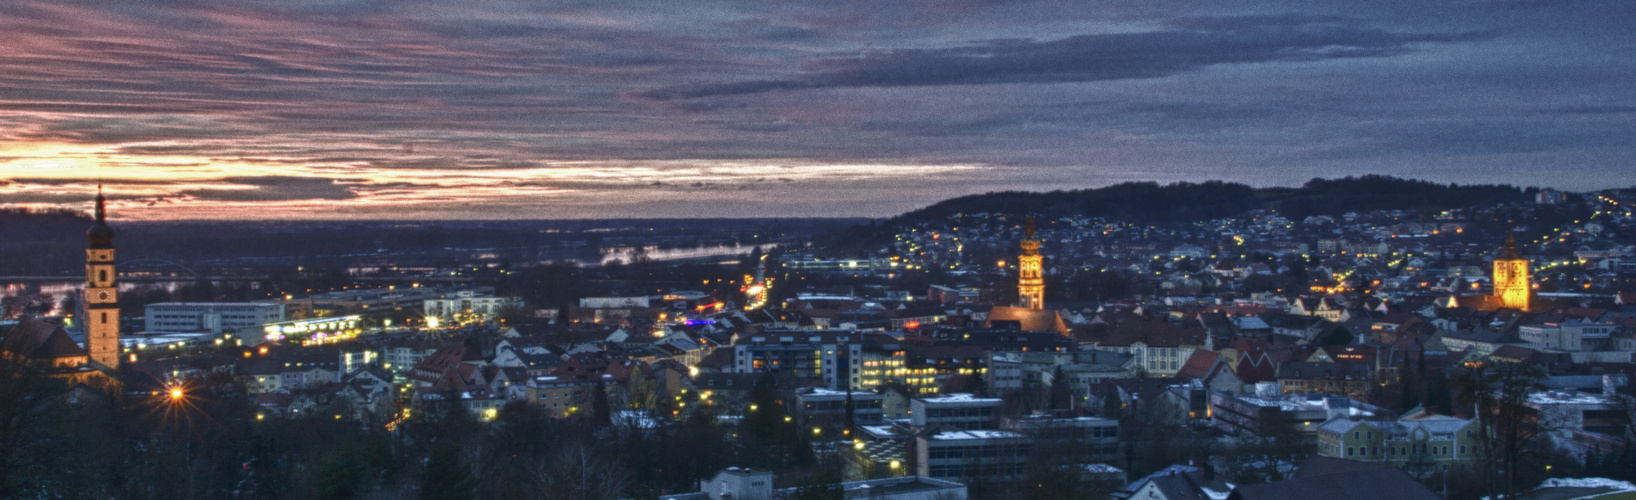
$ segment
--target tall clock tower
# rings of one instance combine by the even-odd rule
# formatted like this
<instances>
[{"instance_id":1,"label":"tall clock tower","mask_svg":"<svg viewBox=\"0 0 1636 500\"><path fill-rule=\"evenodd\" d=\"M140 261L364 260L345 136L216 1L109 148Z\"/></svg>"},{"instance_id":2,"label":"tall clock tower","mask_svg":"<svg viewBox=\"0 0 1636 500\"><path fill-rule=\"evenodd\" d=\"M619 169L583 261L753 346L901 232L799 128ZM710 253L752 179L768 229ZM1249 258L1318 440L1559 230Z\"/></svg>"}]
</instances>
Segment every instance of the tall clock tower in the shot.
<instances>
[{"instance_id":1,"label":"tall clock tower","mask_svg":"<svg viewBox=\"0 0 1636 500\"><path fill-rule=\"evenodd\" d=\"M1505 246L1493 261L1493 294L1501 307L1526 311L1529 307L1531 288L1528 261L1516 250L1514 235L1509 235Z\"/></svg>"},{"instance_id":2,"label":"tall clock tower","mask_svg":"<svg viewBox=\"0 0 1636 500\"><path fill-rule=\"evenodd\" d=\"M87 232L88 244L84 301L86 314L84 321L89 358L110 368L117 368L121 362L119 308L118 304L115 266L114 233L106 224L105 200L100 186L95 206L95 223Z\"/></svg>"},{"instance_id":3,"label":"tall clock tower","mask_svg":"<svg viewBox=\"0 0 1636 500\"><path fill-rule=\"evenodd\" d=\"M1018 285L1019 307L1034 310L1043 310L1044 286L1042 268L1043 259L1039 252L1041 241L1035 237L1035 227L1033 217L1027 220L1025 237L1021 244L1022 253L1018 257L1019 268Z\"/></svg>"}]
</instances>

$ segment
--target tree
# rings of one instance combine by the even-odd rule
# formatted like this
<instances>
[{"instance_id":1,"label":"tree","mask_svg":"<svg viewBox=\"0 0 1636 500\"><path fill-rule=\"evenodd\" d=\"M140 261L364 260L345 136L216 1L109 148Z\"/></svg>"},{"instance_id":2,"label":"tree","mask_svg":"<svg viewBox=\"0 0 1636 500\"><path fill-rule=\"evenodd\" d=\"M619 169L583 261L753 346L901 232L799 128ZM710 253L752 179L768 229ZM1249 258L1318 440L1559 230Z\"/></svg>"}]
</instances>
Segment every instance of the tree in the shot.
<instances>
[{"instance_id":1,"label":"tree","mask_svg":"<svg viewBox=\"0 0 1636 500\"><path fill-rule=\"evenodd\" d=\"M444 441L434 446L426 464L421 486L421 498L427 500L466 500L474 497L476 493L476 483L467 466L459 457L459 446L452 442Z\"/></svg>"},{"instance_id":2,"label":"tree","mask_svg":"<svg viewBox=\"0 0 1636 500\"><path fill-rule=\"evenodd\" d=\"M600 427L609 427L612 423L612 409L607 392L607 388L598 383L592 390L592 404L593 410L592 415L593 423Z\"/></svg>"},{"instance_id":3,"label":"tree","mask_svg":"<svg viewBox=\"0 0 1636 500\"><path fill-rule=\"evenodd\" d=\"M1326 334L1320 340L1320 345L1338 345L1343 346L1351 344L1356 337L1345 326L1338 326Z\"/></svg>"},{"instance_id":4,"label":"tree","mask_svg":"<svg viewBox=\"0 0 1636 500\"><path fill-rule=\"evenodd\" d=\"M62 455L51 450L55 432L55 424L62 416L66 389L60 380L42 375L37 366L0 357L0 498L13 498L38 494L34 489L54 470L55 458Z\"/></svg>"},{"instance_id":5,"label":"tree","mask_svg":"<svg viewBox=\"0 0 1636 500\"><path fill-rule=\"evenodd\" d=\"M1462 367L1454 380L1461 391L1457 399L1462 405L1473 408L1484 429L1479 442L1485 465L1479 468L1485 473L1489 491L1503 491L1506 498L1515 498L1521 458L1528 452L1536 437L1550 430L1550 423L1547 418L1530 419L1532 411L1526 404L1529 396L1544 389L1545 369L1539 365L1528 363L1488 362Z\"/></svg>"},{"instance_id":6,"label":"tree","mask_svg":"<svg viewBox=\"0 0 1636 500\"><path fill-rule=\"evenodd\" d=\"M571 444L564 448L538 471L537 478L543 491L550 492L550 497L564 500L610 500L621 498L630 484L628 474L616 462L601 454L599 450L582 441Z\"/></svg>"}]
</instances>

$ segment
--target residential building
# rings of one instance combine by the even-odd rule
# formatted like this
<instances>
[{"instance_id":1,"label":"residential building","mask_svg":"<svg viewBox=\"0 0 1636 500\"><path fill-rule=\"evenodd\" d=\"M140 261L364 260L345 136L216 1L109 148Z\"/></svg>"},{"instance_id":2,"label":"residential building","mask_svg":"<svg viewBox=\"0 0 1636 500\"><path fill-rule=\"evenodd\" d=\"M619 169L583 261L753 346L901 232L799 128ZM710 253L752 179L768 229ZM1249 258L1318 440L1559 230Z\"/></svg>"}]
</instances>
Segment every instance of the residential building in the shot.
<instances>
[{"instance_id":1,"label":"residential building","mask_svg":"<svg viewBox=\"0 0 1636 500\"><path fill-rule=\"evenodd\" d=\"M1478 457L1478 433L1482 432L1480 423L1474 419L1462 419L1416 411L1395 420L1365 420L1347 416L1337 416L1318 426L1318 454L1322 456L1388 464L1403 468L1412 475L1423 477L1433 472L1472 470Z\"/></svg>"},{"instance_id":2,"label":"residential building","mask_svg":"<svg viewBox=\"0 0 1636 500\"><path fill-rule=\"evenodd\" d=\"M862 335L855 332L829 333L817 333L809 331L768 331L739 340L733 347L734 357L731 373L783 373L822 380L826 387L837 388L849 382L854 389L862 389L860 369L851 361L862 359L863 346Z\"/></svg>"}]
</instances>

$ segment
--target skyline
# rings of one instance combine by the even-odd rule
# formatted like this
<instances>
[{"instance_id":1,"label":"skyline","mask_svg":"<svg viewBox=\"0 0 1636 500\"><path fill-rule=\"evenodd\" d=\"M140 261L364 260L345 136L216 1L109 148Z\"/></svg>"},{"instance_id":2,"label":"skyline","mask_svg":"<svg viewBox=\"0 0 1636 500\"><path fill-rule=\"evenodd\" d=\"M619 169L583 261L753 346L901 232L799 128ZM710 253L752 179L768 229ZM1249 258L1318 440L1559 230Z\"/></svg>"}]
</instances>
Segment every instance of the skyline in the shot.
<instances>
[{"instance_id":1,"label":"skyline","mask_svg":"<svg viewBox=\"0 0 1636 500\"><path fill-rule=\"evenodd\" d=\"M1616 56L1636 47L1635 6L1619 2L1412 2L1356 4L1344 2L1108 3L1037 1L924 0L813 5L752 2L526 4L514 2L436 3L309 2L273 7L243 2L7 2L0 5L0 100L0 205L86 208L98 182L107 186L113 214L123 219L483 219L534 218L891 216L955 196L992 191L1090 188L1130 181L1225 180L1259 186L1296 186L1312 178L1376 173L1441 182L1500 183L1582 190L1635 185L1636 97L1627 89L1636 68Z\"/></svg>"}]
</instances>

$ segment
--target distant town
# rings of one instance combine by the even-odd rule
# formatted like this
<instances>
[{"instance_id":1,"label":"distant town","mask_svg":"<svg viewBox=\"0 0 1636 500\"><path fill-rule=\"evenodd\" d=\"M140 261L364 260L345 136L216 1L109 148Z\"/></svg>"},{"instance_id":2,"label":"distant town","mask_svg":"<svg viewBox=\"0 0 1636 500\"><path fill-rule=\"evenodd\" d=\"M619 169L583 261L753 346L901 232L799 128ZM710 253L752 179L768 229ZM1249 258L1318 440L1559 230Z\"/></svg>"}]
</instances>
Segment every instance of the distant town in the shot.
<instances>
[{"instance_id":1,"label":"distant town","mask_svg":"<svg viewBox=\"0 0 1636 500\"><path fill-rule=\"evenodd\" d=\"M1108 210L1009 204L979 197L888 220L532 221L408 223L123 223L98 196L90 213L12 211L0 237L0 398L0 498L259 498L860 499L935 500L975 499L1636 498L1636 223L1636 188L1583 193L1485 186L1480 197L1423 196L1398 209L1214 203L1209 210L1180 207L1165 217L1121 217ZM1153 188L1191 194L1209 184Z\"/></svg>"}]
</instances>

